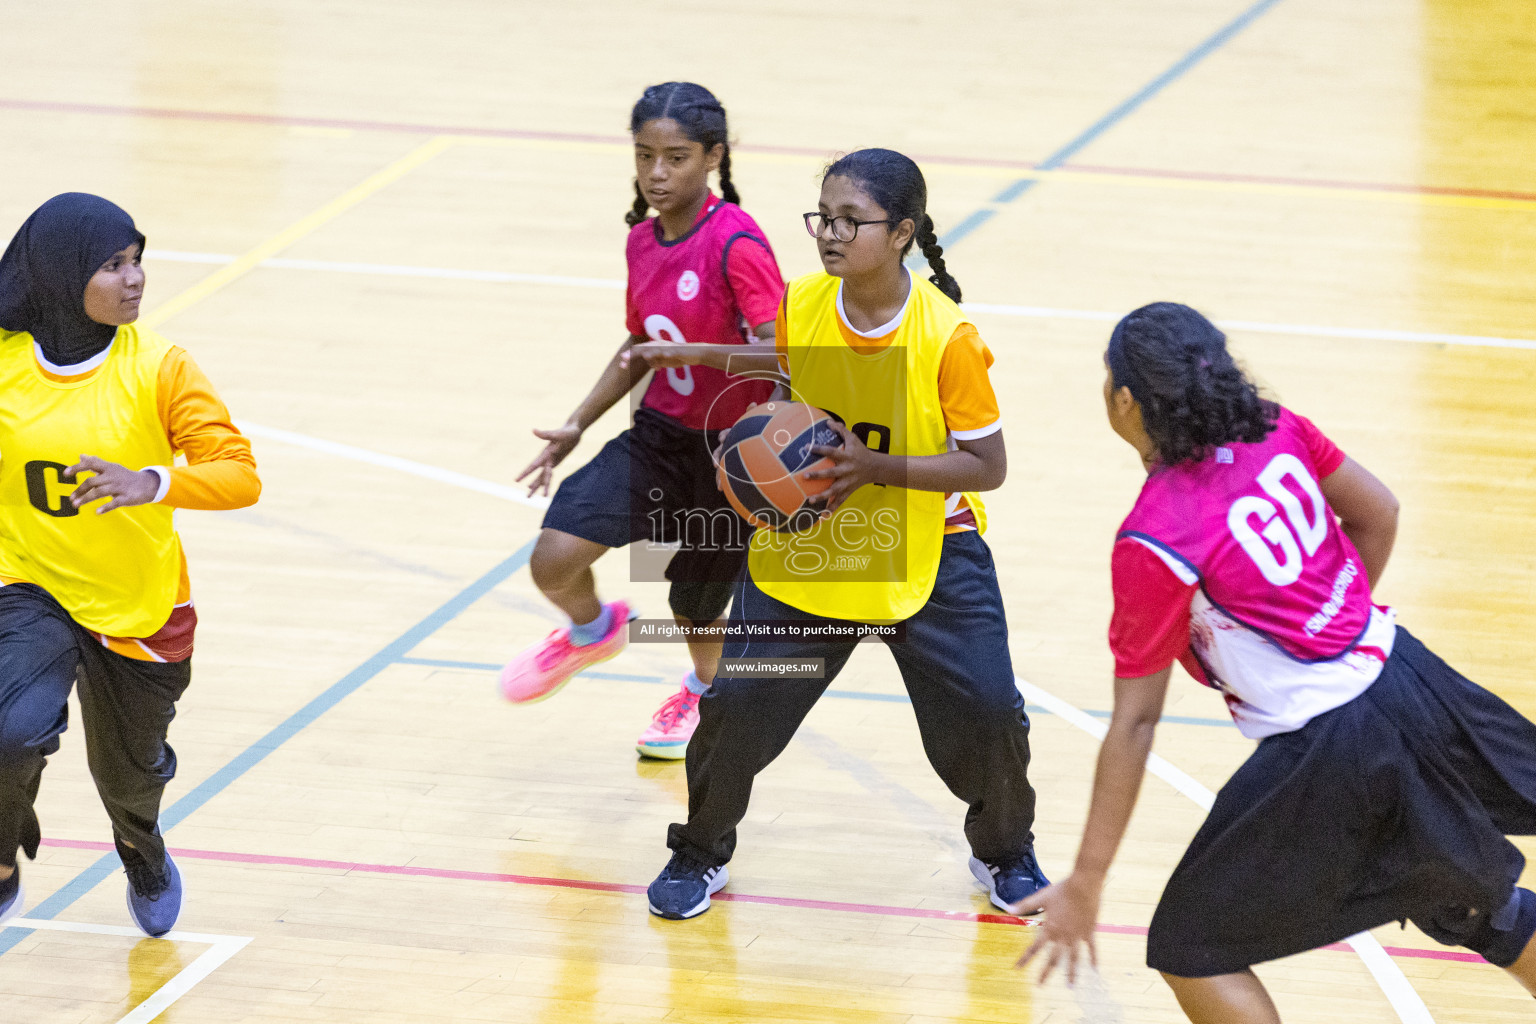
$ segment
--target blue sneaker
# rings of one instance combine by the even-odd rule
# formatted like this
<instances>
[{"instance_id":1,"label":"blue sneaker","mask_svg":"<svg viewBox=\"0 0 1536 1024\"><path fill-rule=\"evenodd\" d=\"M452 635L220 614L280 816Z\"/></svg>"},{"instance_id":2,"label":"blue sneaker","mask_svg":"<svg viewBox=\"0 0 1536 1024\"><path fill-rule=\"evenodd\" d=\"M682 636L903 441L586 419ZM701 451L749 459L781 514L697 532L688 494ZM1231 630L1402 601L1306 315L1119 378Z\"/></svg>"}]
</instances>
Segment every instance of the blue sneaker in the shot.
<instances>
[{"instance_id":1,"label":"blue sneaker","mask_svg":"<svg viewBox=\"0 0 1536 1024\"><path fill-rule=\"evenodd\" d=\"M1037 863L1032 845L1020 856L1003 861L985 862L973 856L969 859L969 867L974 877L989 891L991 902L1011 915L1016 904L1051 884Z\"/></svg>"},{"instance_id":2,"label":"blue sneaker","mask_svg":"<svg viewBox=\"0 0 1536 1024\"><path fill-rule=\"evenodd\" d=\"M0 926L20 915L24 909L25 892L20 879L19 863L9 878L0 882Z\"/></svg>"},{"instance_id":3,"label":"blue sneaker","mask_svg":"<svg viewBox=\"0 0 1536 1024\"><path fill-rule=\"evenodd\" d=\"M710 896L725 886L729 878L726 866L708 866L679 851L674 853L668 864L648 888L649 909L652 914L669 919L679 920L691 918L708 910L711 904Z\"/></svg>"},{"instance_id":4,"label":"blue sneaker","mask_svg":"<svg viewBox=\"0 0 1536 1024\"><path fill-rule=\"evenodd\" d=\"M173 928L179 916L183 900L183 886L179 871L168 852L159 871L150 865L139 851L118 841L117 848L128 878L127 904L130 915L137 927L149 937L156 938L163 936Z\"/></svg>"}]
</instances>

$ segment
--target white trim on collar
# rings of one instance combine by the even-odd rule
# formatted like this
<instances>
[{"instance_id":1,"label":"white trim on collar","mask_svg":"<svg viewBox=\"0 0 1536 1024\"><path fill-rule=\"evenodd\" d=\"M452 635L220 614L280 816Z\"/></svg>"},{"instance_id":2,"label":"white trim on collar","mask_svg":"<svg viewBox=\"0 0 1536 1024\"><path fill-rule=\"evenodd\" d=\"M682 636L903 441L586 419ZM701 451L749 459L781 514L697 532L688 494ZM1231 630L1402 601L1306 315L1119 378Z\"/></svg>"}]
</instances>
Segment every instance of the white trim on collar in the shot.
<instances>
[{"instance_id":1,"label":"white trim on collar","mask_svg":"<svg viewBox=\"0 0 1536 1024\"><path fill-rule=\"evenodd\" d=\"M862 331L854 327L849 320L845 310L843 298L843 282L839 281L836 297L836 306L837 312L844 326L857 336L873 339L882 337L891 333L899 327L912 301L913 294L916 290L909 271L903 270L907 273L908 285L908 294L901 309L893 319L871 331Z\"/></svg>"},{"instance_id":2,"label":"white trim on collar","mask_svg":"<svg viewBox=\"0 0 1536 1024\"><path fill-rule=\"evenodd\" d=\"M53 363L46 358L39 343L34 340L34 350L35 356L41 367L50 373L60 376L75 376L87 373L99 367L106 361L115 342L115 338L105 349L86 360L79 363L61 366Z\"/></svg>"}]
</instances>

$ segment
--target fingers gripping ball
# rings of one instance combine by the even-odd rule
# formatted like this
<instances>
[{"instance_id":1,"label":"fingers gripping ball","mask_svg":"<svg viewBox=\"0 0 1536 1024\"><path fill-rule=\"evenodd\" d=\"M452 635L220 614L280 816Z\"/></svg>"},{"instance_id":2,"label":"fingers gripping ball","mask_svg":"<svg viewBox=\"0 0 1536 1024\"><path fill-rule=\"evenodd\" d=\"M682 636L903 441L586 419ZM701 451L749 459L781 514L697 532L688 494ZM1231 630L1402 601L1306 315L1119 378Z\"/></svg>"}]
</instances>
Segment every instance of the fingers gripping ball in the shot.
<instances>
[{"instance_id":1,"label":"fingers gripping ball","mask_svg":"<svg viewBox=\"0 0 1536 1024\"><path fill-rule=\"evenodd\" d=\"M841 447L843 442L833 429L827 412L803 403L771 402L752 408L733 425L722 444L716 480L732 506L753 525L785 534L803 531L815 523L821 511L812 501L830 486L831 479L803 479L806 472L831 467L832 461L811 451L812 446Z\"/></svg>"}]
</instances>

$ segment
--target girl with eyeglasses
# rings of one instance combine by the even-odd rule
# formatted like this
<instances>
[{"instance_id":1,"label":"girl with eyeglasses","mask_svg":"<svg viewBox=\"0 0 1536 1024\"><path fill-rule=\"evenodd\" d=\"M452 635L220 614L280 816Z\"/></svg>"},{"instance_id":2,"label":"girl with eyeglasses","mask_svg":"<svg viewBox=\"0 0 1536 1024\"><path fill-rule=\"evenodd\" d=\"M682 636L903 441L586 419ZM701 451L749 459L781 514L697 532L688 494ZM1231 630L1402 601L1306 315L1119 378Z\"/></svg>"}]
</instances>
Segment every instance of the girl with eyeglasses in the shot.
<instances>
[{"instance_id":1,"label":"girl with eyeglasses","mask_svg":"<svg viewBox=\"0 0 1536 1024\"><path fill-rule=\"evenodd\" d=\"M606 552L635 542L682 543L665 572L671 583L669 603L678 624L705 631L721 623L742 565L750 526L733 511L715 483L713 436L770 393L773 382L740 375L754 365L772 372L774 319L784 282L765 234L743 209L732 181L726 110L708 90L694 83L672 82L647 88L630 117L636 170L634 207L628 212L626 323L628 334L588 395L561 427L533 431L547 445L517 479L532 477L530 493L548 493L554 470L577 445L586 429L655 369L630 428L611 440L586 465L563 480L550 505L529 564L534 582L571 622L518 655L502 670L501 692L514 703L541 700L552 695L581 670L617 655L626 644L630 606L622 599L600 602L590 566ZM636 744L641 755L680 760L698 720L698 698L713 677L722 642L704 634L687 640L693 668L657 711ZM719 173L720 196L709 189L710 174Z\"/></svg>"},{"instance_id":2,"label":"girl with eyeglasses","mask_svg":"<svg viewBox=\"0 0 1536 1024\"><path fill-rule=\"evenodd\" d=\"M929 759L952 792L969 805L965 823L972 872L1005 910L1046 884L1033 852L1034 792L1028 780L1029 724L1012 672L1003 605L990 552L981 537L986 515L976 492L1001 486L1007 469L1000 415L987 372L993 357L959 307L960 286L948 272L926 206L926 184L915 162L891 150L867 149L846 155L826 169L818 211L804 216L825 270L791 282L779 310L774 338L792 398L823 409L837 419L842 448L814 447L834 464L806 475L829 480L823 517L810 530L789 536L761 530L754 534L747 572L736 588L725 654L731 659L823 659L820 679L718 673L701 702L701 723L687 752L689 816L668 831L673 858L648 890L651 912L678 920L702 913L723 885L754 779L786 746L801 722L853 653L860 626L879 625L908 689ZM927 281L909 272L902 261L917 244L933 272Z\"/></svg>"},{"instance_id":3,"label":"girl with eyeglasses","mask_svg":"<svg viewBox=\"0 0 1536 1024\"><path fill-rule=\"evenodd\" d=\"M1111 560L1114 608L1108 635L1115 662L1113 716L1101 750L1087 822L1072 876L1023 903L1020 909L1046 912L1044 927L1025 959L1041 956L1047 974L1060 963L1072 983L1082 946L1093 956L1093 934L1106 874L1131 816L1175 659L1198 680L1221 691L1237 727L1258 746L1227 782L1163 891L1147 937L1147 965L1161 972L1194 1024L1277 1024L1279 1015L1251 966L1323 946L1394 920L1411 919L1435 940L1472 949L1536 993L1536 894L1516 886L1526 859L1504 836L1536 834L1536 727L1498 697L1460 676L1373 600L1395 540L1398 506L1390 490L1303 417L1262 398L1231 357L1223 333L1189 306L1157 302L1126 315L1108 341L1104 395L1110 426L1141 455L1148 477L1115 542Z\"/></svg>"}]
</instances>

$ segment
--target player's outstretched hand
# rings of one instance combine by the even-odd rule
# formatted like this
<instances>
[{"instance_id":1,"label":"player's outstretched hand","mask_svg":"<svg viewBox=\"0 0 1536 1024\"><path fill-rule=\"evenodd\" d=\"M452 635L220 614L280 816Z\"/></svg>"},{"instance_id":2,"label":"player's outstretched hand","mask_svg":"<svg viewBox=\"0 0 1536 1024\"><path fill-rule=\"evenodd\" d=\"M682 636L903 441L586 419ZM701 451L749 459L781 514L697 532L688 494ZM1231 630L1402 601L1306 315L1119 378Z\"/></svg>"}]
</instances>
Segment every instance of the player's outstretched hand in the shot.
<instances>
[{"instance_id":1,"label":"player's outstretched hand","mask_svg":"<svg viewBox=\"0 0 1536 1024\"><path fill-rule=\"evenodd\" d=\"M649 341L634 344L619 354L619 366L627 368L633 358L643 358L652 368L670 368L703 364L706 354L702 346L689 344L685 342L659 341Z\"/></svg>"},{"instance_id":2,"label":"player's outstretched hand","mask_svg":"<svg viewBox=\"0 0 1536 1024\"><path fill-rule=\"evenodd\" d=\"M153 501L160 487L160 475L148 470L134 471L91 455L82 455L79 461L64 472L63 478L74 480L81 473L91 473L90 477L79 484L70 496L71 504L78 509L91 502L106 498L113 499L95 510L98 515L119 508L146 504Z\"/></svg>"},{"instance_id":3,"label":"player's outstretched hand","mask_svg":"<svg viewBox=\"0 0 1536 1024\"><path fill-rule=\"evenodd\" d=\"M535 474L529 485L530 497L542 491L547 497L554 468L576 447L582 435L582 430L574 424L568 423L560 427L550 430L533 429L534 435L547 442L543 450L517 477L515 481L520 482L530 475Z\"/></svg>"},{"instance_id":4,"label":"player's outstretched hand","mask_svg":"<svg viewBox=\"0 0 1536 1024\"><path fill-rule=\"evenodd\" d=\"M1057 884L1049 886L1015 905L1014 912L1028 914L1044 911L1045 917L1033 943L1015 965L1021 969L1037 958L1043 959L1039 980L1043 983L1058 966L1062 967L1069 988L1075 983L1081 956L1080 946L1085 946L1089 962L1097 968L1094 934L1098 916L1102 882L1083 878L1075 874Z\"/></svg>"},{"instance_id":5,"label":"player's outstretched hand","mask_svg":"<svg viewBox=\"0 0 1536 1024\"><path fill-rule=\"evenodd\" d=\"M842 447L812 446L811 452L831 459L834 466L804 473L803 479L831 479L834 483L818 497L824 502L823 517L832 516L850 495L864 485L876 482L879 455L868 448L841 423L829 419L828 423L843 441Z\"/></svg>"}]
</instances>

